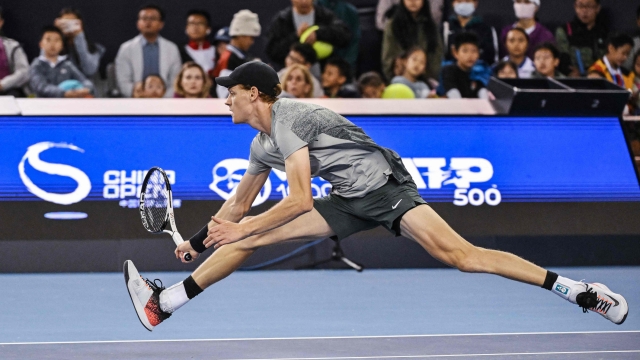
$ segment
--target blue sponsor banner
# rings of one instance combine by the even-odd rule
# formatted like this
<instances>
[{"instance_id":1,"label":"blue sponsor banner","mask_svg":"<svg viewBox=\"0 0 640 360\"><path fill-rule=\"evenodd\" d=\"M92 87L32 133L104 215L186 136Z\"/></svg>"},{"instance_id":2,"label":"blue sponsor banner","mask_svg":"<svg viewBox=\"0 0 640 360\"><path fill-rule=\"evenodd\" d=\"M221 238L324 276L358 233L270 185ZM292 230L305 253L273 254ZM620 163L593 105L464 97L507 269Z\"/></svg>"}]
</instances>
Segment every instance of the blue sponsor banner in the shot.
<instances>
[{"instance_id":1,"label":"blue sponsor banner","mask_svg":"<svg viewBox=\"0 0 640 360\"><path fill-rule=\"evenodd\" d=\"M502 202L567 201L640 201L640 189L618 118L525 118L499 117L349 116L350 120L362 128L377 142L398 152L424 198L429 201L452 202L457 205L497 205ZM171 180L177 205L183 200L224 200L231 196L248 164L249 144L257 132L246 125L233 125L227 116L203 117L170 117L111 116L103 117L0 117L0 201L35 200L67 205L83 201L118 201L122 207L135 207L138 190L146 170L153 166L160 166L166 170ZM274 170L254 204L281 199L287 194L286 175ZM312 186L315 197L327 195L331 185L321 179L313 179Z\"/></svg>"}]
</instances>

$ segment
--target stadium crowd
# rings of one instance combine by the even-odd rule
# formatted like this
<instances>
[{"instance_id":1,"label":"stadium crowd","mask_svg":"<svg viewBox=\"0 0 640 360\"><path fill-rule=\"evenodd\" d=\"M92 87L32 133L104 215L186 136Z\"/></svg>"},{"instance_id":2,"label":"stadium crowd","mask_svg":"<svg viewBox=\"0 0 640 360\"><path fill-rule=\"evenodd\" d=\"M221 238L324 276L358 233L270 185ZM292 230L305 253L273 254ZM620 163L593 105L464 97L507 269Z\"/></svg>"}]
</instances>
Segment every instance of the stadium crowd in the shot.
<instances>
[{"instance_id":1,"label":"stadium crowd","mask_svg":"<svg viewBox=\"0 0 640 360\"><path fill-rule=\"evenodd\" d=\"M291 0L291 5L282 10L270 21L268 29L262 29L257 14L246 8L235 13L229 24L213 33L211 15L205 10L189 10L185 18L186 40L178 44L161 36L166 16L162 8L152 3L139 8L137 23L138 35L120 45L112 69L112 87L104 91L98 70L106 50L104 46L91 40L84 32L84 20L80 10L64 8L51 24L41 29L40 54L30 65L21 44L3 34L0 43L0 94L14 96L84 98L88 97L179 98L227 97L226 88L215 85L215 77L226 75L247 61L262 60L278 70L283 89L282 98L489 98L486 87L491 76L502 78L562 78L566 77L603 78L631 91L630 112L640 115L640 6L634 13L638 26L636 34L612 33L602 18L600 0L574 0L575 17L553 31L538 21L537 13L542 5L541 0L513 0L514 23L497 30L474 13L482 0L451 0L451 17L443 19L443 0L379 0L376 12L376 25L382 32L381 69L360 74L356 79L359 49L362 38L358 10L346 0ZM258 59L251 51L256 38L267 35L266 58ZM4 22L4 14L0 8L0 30Z\"/></svg>"}]
</instances>

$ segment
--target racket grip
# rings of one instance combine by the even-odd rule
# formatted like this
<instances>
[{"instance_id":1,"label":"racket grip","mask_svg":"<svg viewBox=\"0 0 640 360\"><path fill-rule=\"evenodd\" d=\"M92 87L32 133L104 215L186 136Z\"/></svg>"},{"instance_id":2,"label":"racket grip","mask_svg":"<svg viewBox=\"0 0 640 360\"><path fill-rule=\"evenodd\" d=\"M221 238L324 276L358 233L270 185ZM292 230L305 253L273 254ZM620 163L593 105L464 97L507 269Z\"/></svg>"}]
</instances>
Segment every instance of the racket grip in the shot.
<instances>
[{"instance_id":1,"label":"racket grip","mask_svg":"<svg viewBox=\"0 0 640 360\"><path fill-rule=\"evenodd\" d=\"M184 258L185 261L191 261L192 259L192 257L190 253L185 253L183 258Z\"/></svg>"}]
</instances>

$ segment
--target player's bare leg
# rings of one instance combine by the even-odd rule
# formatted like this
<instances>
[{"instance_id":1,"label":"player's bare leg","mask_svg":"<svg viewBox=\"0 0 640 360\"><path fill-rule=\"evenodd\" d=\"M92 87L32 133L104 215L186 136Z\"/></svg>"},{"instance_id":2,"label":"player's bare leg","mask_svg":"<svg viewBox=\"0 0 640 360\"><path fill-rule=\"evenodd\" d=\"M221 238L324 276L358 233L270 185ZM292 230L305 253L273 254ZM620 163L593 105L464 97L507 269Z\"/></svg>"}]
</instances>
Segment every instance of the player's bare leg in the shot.
<instances>
[{"instance_id":1,"label":"player's bare leg","mask_svg":"<svg viewBox=\"0 0 640 360\"><path fill-rule=\"evenodd\" d=\"M150 331L173 313L206 288L223 279L239 268L258 248L276 243L295 240L314 240L332 236L334 233L321 215L314 209L279 228L220 247L186 279L166 289L161 285L142 278L131 261L127 260L124 265L125 281L135 309L142 324Z\"/></svg>"},{"instance_id":2,"label":"player's bare leg","mask_svg":"<svg viewBox=\"0 0 640 360\"><path fill-rule=\"evenodd\" d=\"M239 268L244 261L249 258L254 251L261 247L281 242L296 240L315 240L332 236L333 232L322 216L314 209L313 210L300 216L292 221L280 227L259 235L253 236L235 243L225 245L216 250L208 259L195 270L192 276L196 283L203 289L226 277Z\"/></svg>"},{"instance_id":3,"label":"player's bare leg","mask_svg":"<svg viewBox=\"0 0 640 360\"><path fill-rule=\"evenodd\" d=\"M414 207L402 217L400 225L402 235L416 241L434 257L446 264L465 272L489 273L498 275L514 280L546 288L565 299L584 308L597 312L606 318L617 324L621 324L626 318L628 311L626 300L620 295L612 292L604 285L595 283L591 284L579 282L559 276L517 256L506 252L481 248L473 245L464 239L458 234L428 205Z\"/></svg>"}]
</instances>

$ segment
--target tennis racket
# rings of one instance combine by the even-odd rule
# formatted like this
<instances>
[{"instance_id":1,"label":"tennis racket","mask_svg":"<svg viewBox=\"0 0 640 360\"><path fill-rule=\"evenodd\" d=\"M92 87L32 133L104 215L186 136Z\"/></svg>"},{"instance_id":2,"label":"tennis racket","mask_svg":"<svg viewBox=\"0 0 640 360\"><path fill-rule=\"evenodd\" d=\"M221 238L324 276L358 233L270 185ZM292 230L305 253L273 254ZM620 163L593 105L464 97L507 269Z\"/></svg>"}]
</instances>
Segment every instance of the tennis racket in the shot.
<instances>
[{"instance_id":1,"label":"tennis racket","mask_svg":"<svg viewBox=\"0 0 640 360\"><path fill-rule=\"evenodd\" d=\"M169 233L177 246L184 242L176 227L174 215L172 193L169 180L164 170L158 167L154 167L150 169L146 175L141 188L139 207L142 222L144 227L150 232L156 234L165 233ZM192 260L191 254L185 252L183 260L188 261Z\"/></svg>"}]
</instances>

